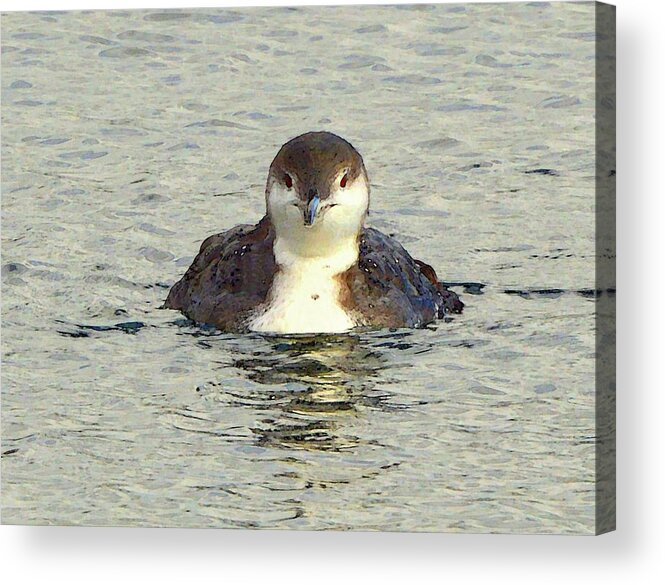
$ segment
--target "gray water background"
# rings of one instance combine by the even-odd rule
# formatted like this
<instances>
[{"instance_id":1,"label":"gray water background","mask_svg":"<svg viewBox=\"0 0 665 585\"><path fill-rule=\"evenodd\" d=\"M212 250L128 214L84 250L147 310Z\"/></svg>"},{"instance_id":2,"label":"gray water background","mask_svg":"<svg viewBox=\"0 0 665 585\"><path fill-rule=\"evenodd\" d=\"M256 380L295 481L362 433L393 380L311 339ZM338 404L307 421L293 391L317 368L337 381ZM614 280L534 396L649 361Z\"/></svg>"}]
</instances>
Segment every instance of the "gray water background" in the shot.
<instances>
[{"instance_id":1,"label":"gray water background","mask_svg":"<svg viewBox=\"0 0 665 585\"><path fill-rule=\"evenodd\" d=\"M594 13L592 4L523 3L511 4L275 9L16 13L2 15L2 512L3 523L45 524L567 533L593 532L594 508ZM471 283L457 288L467 306L463 315L422 330L381 331L305 339L223 334L188 323L177 313L159 309L170 286L183 274L206 235L261 218L266 169L282 142L313 128L331 130L349 139L363 154L372 184L370 225L397 236L413 255L432 264L446 282Z\"/></svg>"}]
</instances>

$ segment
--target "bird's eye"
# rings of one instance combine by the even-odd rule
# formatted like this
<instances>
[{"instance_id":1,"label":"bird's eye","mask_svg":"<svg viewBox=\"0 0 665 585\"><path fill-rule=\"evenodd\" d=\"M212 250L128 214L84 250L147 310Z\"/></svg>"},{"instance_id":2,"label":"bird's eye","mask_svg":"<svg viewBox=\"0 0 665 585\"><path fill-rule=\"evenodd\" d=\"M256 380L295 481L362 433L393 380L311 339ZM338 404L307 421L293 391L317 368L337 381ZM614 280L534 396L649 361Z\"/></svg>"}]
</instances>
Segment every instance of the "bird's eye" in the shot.
<instances>
[{"instance_id":1,"label":"bird's eye","mask_svg":"<svg viewBox=\"0 0 665 585\"><path fill-rule=\"evenodd\" d=\"M284 175L283 181L284 179L284 183L288 189L291 189L293 185L293 181L290 175L286 173Z\"/></svg>"},{"instance_id":2,"label":"bird's eye","mask_svg":"<svg viewBox=\"0 0 665 585\"><path fill-rule=\"evenodd\" d=\"M340 186L341 188L345 188L347 184L348 180L348 174L344 174L344 175L340 181Z\"/></svg>"}]
</instances>

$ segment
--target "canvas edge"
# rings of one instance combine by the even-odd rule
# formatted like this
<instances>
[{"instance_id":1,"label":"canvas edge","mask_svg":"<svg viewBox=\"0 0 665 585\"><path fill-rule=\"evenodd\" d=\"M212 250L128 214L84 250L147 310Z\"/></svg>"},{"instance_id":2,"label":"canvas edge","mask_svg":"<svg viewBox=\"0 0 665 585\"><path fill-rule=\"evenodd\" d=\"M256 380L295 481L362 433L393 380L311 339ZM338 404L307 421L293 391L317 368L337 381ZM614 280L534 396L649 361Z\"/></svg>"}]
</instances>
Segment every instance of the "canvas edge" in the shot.
<instances>
[{"instance_id":1,"label":"canvas edge","mask_svg":"<svg viewBox=\"0 0 665 585\"><path fill-rule=\"evenodd\" d=\"M596 347L595 378L595 412L596 434L595 459L595 534L599 535L616 530L616 173L616 6L595 2L595 45L595 149L596 175L595 220L596 224L595 241L595 277L598 294L595 307L595 343Z\"/></svg>"}]
</instances>

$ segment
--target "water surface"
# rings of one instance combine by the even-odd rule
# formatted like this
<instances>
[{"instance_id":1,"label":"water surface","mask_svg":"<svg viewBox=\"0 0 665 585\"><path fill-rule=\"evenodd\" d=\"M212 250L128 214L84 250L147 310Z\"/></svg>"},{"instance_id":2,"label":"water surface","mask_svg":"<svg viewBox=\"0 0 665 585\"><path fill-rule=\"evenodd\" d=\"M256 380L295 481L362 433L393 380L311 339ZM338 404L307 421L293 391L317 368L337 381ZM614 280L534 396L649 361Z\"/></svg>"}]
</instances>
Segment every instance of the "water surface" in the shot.
<instances>
[{"instance_id":1,"label":"water surface","mask_svg":"<svg viewBox=\"0 0 665 585\"><path fill-rule=\"evenodd\" d=\"M594 519L594 77L593 4L511 4L227 10L13 13L2 16L2 516L4 523L501 532L591 532ZM359 332L343 336L291 338L229 335L197 326L176 313L159 309L171 285L183 274L205 236L263 216L263 181L278 146L294 135L313 129L331 130L349 139L363 154L372 184L370 224L397 237L414 256L430 262L467 304L463 315L422 330Z\"/></svg>"}]
</instances>

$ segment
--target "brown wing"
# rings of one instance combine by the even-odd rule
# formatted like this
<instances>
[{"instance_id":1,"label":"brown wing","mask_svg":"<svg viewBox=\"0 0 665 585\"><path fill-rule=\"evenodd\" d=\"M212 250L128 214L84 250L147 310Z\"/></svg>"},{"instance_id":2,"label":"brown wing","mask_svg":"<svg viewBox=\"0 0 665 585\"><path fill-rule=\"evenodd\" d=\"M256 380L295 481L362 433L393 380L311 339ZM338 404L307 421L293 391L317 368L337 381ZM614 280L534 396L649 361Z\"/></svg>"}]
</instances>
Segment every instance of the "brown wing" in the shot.
<instances>
[{"instance_id":1,"label":"brown wing","mask_svg":"<svg viewBox=\"0 0 665 585\"><path fill-rule=\"evenodd\" d=\"M256 226L238 226L226 232L211 236L202 243L199 253L181 280L172 287L163 308L179 310L192 320L213 325L224 331L242 331L246 329L246 321L251 312L264 302L273 280L276 268L273 252L274 231L268 218L264 217Z\"/></svg>"},{"instance_id":2,"label":"brown wing","mask_svg":"<svg viewBox=\"0 0 665 585\"><path fill-rule=\"evenodd\" d=\"M442 318L446 312L461 312L463 305L455 293L449 290L439 282L431 266L413 259L405 249L394 239L372 228L364 228L361 234L359 262L343 275L347 291L342 300L345 306L356 313L360 322L368 326L389 327L422 327L438 318Z\"/></svg>"},{"instance_id":3,"label":"brown wing","mask_svg":"<svg viewBox=\"0 0 665 585\"><path fill-rule=\"evenodd\" d=\"M456 293L452 291L439 280L433 267L420 260L415 259L415 262L420 268L422 274L436 287L437 291L441 298L443 305L444 313L456 313L458 314L462 312L464 304ZM439 318L444 317L440 313Z\"/></svg>"}]
</instances>

